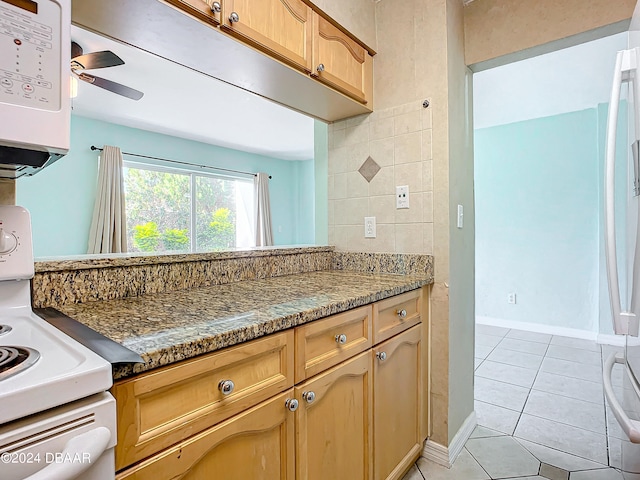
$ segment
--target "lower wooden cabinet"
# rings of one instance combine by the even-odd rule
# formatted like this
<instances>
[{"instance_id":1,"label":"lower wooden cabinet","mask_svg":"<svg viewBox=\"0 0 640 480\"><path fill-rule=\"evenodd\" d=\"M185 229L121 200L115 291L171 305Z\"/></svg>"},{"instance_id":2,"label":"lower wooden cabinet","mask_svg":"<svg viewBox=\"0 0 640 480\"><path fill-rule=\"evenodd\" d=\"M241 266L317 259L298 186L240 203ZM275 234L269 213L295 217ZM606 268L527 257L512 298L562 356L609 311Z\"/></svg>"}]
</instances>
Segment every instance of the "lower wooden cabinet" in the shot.
<instances>
[{"instance_id":1,"label":"lower wooden cabinet","mask_svg":"<svg viewBox=\"0 0 640 480\"><path fill-rule=\"evenodd\" d=\"M294 414L286 406L286 400L292 398L293 390L291 389L197 435L117 475L117 480L159 480L163 479L204 480L218 479L231 480L293 480L295 476L295 461Z\"/></svg>"},{"instance_id":2,"label":"lower wooden cabinet","mask_svg":"<svg viewBox=\"0 0 640 480\"><path fill-rule=\"evenodd\" d=\"M314 377L295 388L295 396L300 402L296 415L296 478L308 480L340 480L369 479L372 471L371 447L372 443L372 399L371 354L367 351L329 370Z\"/></svg>"},{"instance_id":3,"label":"lower wooden cabinet","mask_svg":"<svg viewBox=\"0 0 640 480\"><path fill-rule=\"evenodd\" d=\"M415 460L422 448L422 441L420 433L422 376L421 372L421 326L418 325L372 348L374 392L373 398L374 422L374 480L399 479Z\"/></svg>"},{"instance_id":4,"label":"lower wooden cabinet","mask_svg":"<svg viewBox=\"0 0 640 480\"><path fill-rule=\"evenodd\" d=\"M427 414L423 399L426 394L424 327L418 291L365 306L293 329L278 333L117 383L112 390L118 405L118 444L116 458L119 480L157 480L164 479L197 480L263 480L399 480L419 455L425 435L423 421ZM372 326L378 335L395 334L381 342L372 342ZM304 381L293 380L294 359ZM232 384L228 392L223 388L226 383Z\"/></svg>"}]
</instances>

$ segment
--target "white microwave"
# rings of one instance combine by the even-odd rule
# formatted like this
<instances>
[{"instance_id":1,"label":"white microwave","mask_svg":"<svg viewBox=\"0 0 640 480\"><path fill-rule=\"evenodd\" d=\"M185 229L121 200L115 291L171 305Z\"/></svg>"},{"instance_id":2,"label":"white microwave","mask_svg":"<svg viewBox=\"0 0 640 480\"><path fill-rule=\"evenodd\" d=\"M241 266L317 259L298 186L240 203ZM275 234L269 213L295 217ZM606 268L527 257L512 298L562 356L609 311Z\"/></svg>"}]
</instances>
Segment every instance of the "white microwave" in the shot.
<instances>
[{"instance_id":1,"label":"white microwave","mask_svg":"<svg viewBox=\"0 0 640 480\"><path fill-rule=\"evenodd\" d=\"M17 178L23 175L32 175L68 152L70 144L70 67L71 45L70 35L71 17L71 0L0 0L0 178Z\"/></svg>"}]
</instances>

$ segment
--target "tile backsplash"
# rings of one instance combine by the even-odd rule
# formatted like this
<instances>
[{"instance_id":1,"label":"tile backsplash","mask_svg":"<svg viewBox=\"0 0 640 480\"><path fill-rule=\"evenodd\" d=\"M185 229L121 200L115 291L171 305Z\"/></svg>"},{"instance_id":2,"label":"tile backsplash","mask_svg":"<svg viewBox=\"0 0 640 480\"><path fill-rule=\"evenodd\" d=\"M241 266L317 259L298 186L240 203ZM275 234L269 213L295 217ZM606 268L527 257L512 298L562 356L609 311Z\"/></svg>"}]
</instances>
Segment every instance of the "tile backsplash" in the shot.
<instances>
[{"instance_id":1,"label":"tile backsplash","mask_svg":"<svg viewBox=\"0 0 640 480\"><path fill-rule=\"evenodd\" d=\"M35 264L36 273L32 283L32 303L34 308L54 307L95 301L122 299L146 294L159 293L250 280L257 280L301 273L332 270L344 270L378 274L412 274L433 277L434 258L430 255L365 253L361 252L335 252L332 246L304 247L278 247L232 252L216 252L192 254L126 256L109 258L101 256L90 256L73 260L61 260L39 261Z\"/></svg>"},{"instance_id":2,"label":"tile backsplash","mask_svg":"<svg viewBox=\"0 0 640 480\"><path fill-rule=\"evenodd\" d=\"M336 122L329 126L329 177L328 181L329 215L329 243L336 245L338 250L354 250L366 252L385 252L433 254L432 108L423 108L423 98L411 103ZM409 185L409 209L396 209L395 186ZM377 238L364 238L364 216L376 216ZM371 177L372 170L365 165L369 158L381 168Z\"/></svg>"}]
</instances>

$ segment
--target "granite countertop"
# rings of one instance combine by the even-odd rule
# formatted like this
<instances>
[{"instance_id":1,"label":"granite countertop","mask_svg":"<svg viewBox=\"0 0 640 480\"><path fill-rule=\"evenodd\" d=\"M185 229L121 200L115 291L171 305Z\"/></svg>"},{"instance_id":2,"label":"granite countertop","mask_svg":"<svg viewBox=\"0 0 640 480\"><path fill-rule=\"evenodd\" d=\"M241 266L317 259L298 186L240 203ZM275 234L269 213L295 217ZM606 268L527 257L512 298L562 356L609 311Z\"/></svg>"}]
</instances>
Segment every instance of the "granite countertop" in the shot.
<instances>
[{"instance_id":1,"label":"granite countertop","mask_svg":"<svg viewBox=\"0 0 640 480\"><path fill-rule=\"evenodd\" d=\"M128 364L114 367L114 379L118 379L256 338L418 288L433 282L432 276L425 274L394 275L332 270L328 270L255 280L119 299L65 305L56 308L70 317L141 355L145 364Z\"/></svg>"}]
</instances>

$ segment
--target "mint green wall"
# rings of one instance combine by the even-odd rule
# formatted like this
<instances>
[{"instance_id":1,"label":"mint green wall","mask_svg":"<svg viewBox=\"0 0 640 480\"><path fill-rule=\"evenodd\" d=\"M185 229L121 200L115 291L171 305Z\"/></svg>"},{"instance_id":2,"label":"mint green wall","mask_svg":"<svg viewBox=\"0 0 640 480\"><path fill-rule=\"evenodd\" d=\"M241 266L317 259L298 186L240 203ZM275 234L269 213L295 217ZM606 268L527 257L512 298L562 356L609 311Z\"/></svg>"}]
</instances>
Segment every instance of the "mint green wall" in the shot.
<instances>
[{"instance_id":1,"label":"mint green wall","mask_svg":"<svg viewBox=\"0 0 640 480\"><path fill-rule=\"evenodd\" d=\"M599 242L599 112L595 109L586 110L477 130L475 135L476 247L476 315L499 319L542 324L594 331L598 326ZM517 304L507 304L508 292L517 293Z\"/></svg>"},{"instance_id":2,"label":"mint green wall","mask_svg":"<svg viewBox=\"0 0 640 480\"><path fill-rule=\"evenodd\" d=\"M37 257L46 256L73 255L86 253L88 233L93 209L97 171L97 152L90 151L89 146L116 145L123 151L245 171L263 171L271 174L270 191L275 245L286 245L298 243L312 243L304 240L314 237L313 209L308 215L301 210L313 204L314 196L313 182L309 178L312 161L304 162L287 161L215 146L76 116L72 116L71 129L71 148L68 155L33 177L18 179L17 184L17 203L29 209L32 215L34 242L34 253ZM126 161L136 157L125 157ZM297 188L300 183L305 188Z\"/></svg>"}]
</instances>

